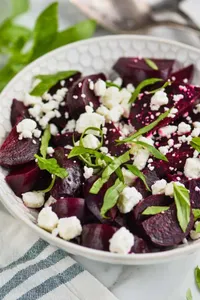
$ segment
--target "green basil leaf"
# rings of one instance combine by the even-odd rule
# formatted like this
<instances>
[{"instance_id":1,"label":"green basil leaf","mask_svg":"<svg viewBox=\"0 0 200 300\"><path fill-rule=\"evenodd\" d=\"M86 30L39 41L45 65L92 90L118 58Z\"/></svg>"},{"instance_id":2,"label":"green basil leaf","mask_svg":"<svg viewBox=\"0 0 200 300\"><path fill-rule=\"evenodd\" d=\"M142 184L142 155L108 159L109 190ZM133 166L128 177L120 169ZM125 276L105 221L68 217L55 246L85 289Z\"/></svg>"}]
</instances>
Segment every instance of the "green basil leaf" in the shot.
<instances>
[{"instance_id":1,"label":"green basil leaf","mask_svg":"<svg viewBox=\"0 0 200 300\"><path fill-rule=\"evenodd\" d=\"M153 94L157 92L166 88L167 86L171 85L171 81L166 81L163 85L162 87L161 85L161 87L148 92L149 94Z\"/></svg>"},{"instance_id":2,"label":"green basil leaf","mask_svg":"<svg viewBox=\"0 0 200 300\"><path fill-rule=\"evenodd\" d=\"M34 155L35 159L36 157L37 163L38 165L41 170L45 170L49 172L49 173L57 176L58 177L63 179L67 177L68 175L68 173L66 169L59 166L59 165L56 159L54 158L46 159L37 155Z\"/></svg>"},{"instance_id":3,"label":"green basil leaf","mask_svg":"<svg viewBox=\"0 0 200 300\"><path fill-rule=\"evenodd\" d=\"M174 182L174 197L177 210L177 218L180 226L183 232L186 232L188 225L190 221L190 212L191 210L189 192L185 187L177 185Z\"/></svg>"},{"instance_id":4,"label":"green basil leaf","mask_svg":"<svg viewBox=\"0 0 200 300\"><path fill-rule=\"evenodd\" d=\"M194 219L195 221L200 218L200 209L192 209L193 215L194 215Z\"/></svg>"},{"instance_id":5,"label":"green basil leaf","mask_svg":"<svg viewBox=\"0 0 200 300\"><path fill-rule=\"evenodd\" d=\"M123 164L130 160L130 157L129 150L122 155L114 159L104 170L100 178L95 182L94 183L90 190L90 193L95 194L97 194L101 188L109 179L112 174Z\"/></svg>"},{"instance_id":6,"label":"green basil leaf","mask_svg":"<svg viewBox=\"0 0 200 300\"><path fill-rule=\"evenodd\" d=\"M195 281L199 290L200 290L200 268L197 266L195 269L194 274L195 272Z\"/></svg>"},{"instance_id":7,"label":"green basil leaf","mask_svg":"<svg viewBox=\"0 0 200 300\"><path fill-rule=\"evenodd\" d=\"M31 61L35 60L36 59L49 51L51 47L57 36L58 28L58 3L56 2L54 3L53 3L44 10L39 16L36 21L35 28L34 26L33 44Z\"/></svg>"},{"instance_id":8,"label":"green basil leaf","mask_svg":"<svg viewBox=\"0 0 200 300\"><path fill-rule=\"evenodd\" d=\"M117 140L117 143L120 144L131 142L138 137L144 134L145 134L150 131L155 127L164 119L169 115L170 111L171 110L169 110L165 112L158 117L155 121L144 127L140 129L136 132L126 138L122 140Z\"/></svg>"},{"instance_id":9,"label":"green basil leaf","mask_svg":"<svg viewBox=\"0 0 200 300\"><path fill-rule=\"evenodd\" d=\"M129 99L129 103L134 103L138 97L139 94L141 93L142 89L146 87L147 86L152 85L158 82L163 81L162 79L158 78L150 78L148 79L147 79L141 82L136 88L132 94L132 96L130 100Z\"/></svg>"},{"instance_id":10,"label":"green basil leaf","mask_svg":"<svg viewBox=\"0 0 200 300\"><path fill-rule=\"evenodd\" d=\"M135 145L140 145L147 149L154 157L160 160L167 161L168 161L167 157L164 155L158 150L153 146L148 144L148 143L137 141L133 141L133 143L137 144Z\"/></svg>"},{"instance_id":11,"label":"green basil leaf","mask_svg":"<svg viewBox=\"0 0 200 300\"><path fill-rule=\"evenodd\" d=\"M12 8L12 12L11 17L15 17L24 13L28 11L29 10L29 6L30 6L29 0L11 0Z\"/></svg>"},{"instance_id":12,"label":"green basil leaf","mask_svg":"<svg viewBox=\"0 0 200 300\"><path fill-rule=\"evenodd\" d=\"M192 293L191 294L191 289L188 289L186 293L186 300L193 300Z\"/></svg>"},{"instance_id":13,"label":"green basil leaf","mask_svg":"<svg viewBox=\"0 0 200 300\"><path fill-rule=\"evenodd\" d=\"M151 191L147 184L146 180L146 176L135 166L134 165L126 164L125 166L127 167L129 171L133 173L134 175L138 177L142 180L144 184L147 189L147 190Z\"/></svg>"},{"instance_id":14,"label":"green basil leaf","mask_svg":"<svg viewBox=\"0 0 200 300\"><path fill-rule=\"evenodd\" d=\"M34 77L41 80L41 81L31 92L30 94L34 96L41 96L47 91L61 80L66 79L72 76L78 72L74 70L69 70L71 71L62 71L55 74L47 75L38 75Z\"/></svg>"},{"instance_id":15,"label":"green basil leaf","mask_svg":"<svg viewBox=\"0 0 200 300\"><path fill-rule=\"evenodd\" d=\"M114 182L116 183L108 189L107 190L104 196L103 205L101 209L101 215L104 219L105 218L107 217L105 216L108 211L109 210L115 206L121 193L126 186L125 184L118 179Z\"/></svg>"},{"instance_id":16,"label":"green basil leaf","mask_svg":"<svg viewBox=\"0 0 200 300\"><path fill-rule=\"evenodd\" d=\"M43 158L46 158L47 152L47 150L51 136L50 129L50 125L48 125L43 134L41 141L40 153L42 154Z\"/></svg>"},{"instance_id":17,"label":"green basil leaf","mask_svg":"<svg viewBox=\"0 0 200 300\"><path fill-rule=\"evenodd\" d=\"M146 58L144 59L147 65L154 70L158 70L158 67L155 62L150 59Z\"/></svg>"},{"instance_id":18,"label":"green basil leaf","mask_svg":"<svg viewBox=\"0 0 200 300\"><path fill-rule=\"evenodd\" d=\"M56 177L55 175L52 175L52 180L49 186L50 187L48 187L44 190L43 190L40 192L46 193L50 192L52 189L55 183Z\"/></svg>"},{"instance_id":19,"label":"green basil leaf","mask_svg":"<svg viewBox=\"0 0 200 300\"><path fill-rule=\"evenodd\" d=\"M165 206L153 206L146 208L142 213L142 215L155 215L160 213L169 209L169 207Z\"/></svg>"},{"instance_id":20,"label":"green basil leaf","mask_svg":"<svg viewBox=\"0 0 200 300\"><path fill-rule=\"evenodd\" d=\"M118 87L116 88L121 89L121 87L113 82L107 81L106 82L106 87Z\"/></svg>"},{"instance_id":21,"label":"green basil leaf","mask_svg":"<svg viewBox=\"0 0 200 300\"><path fill-rule=\"evenodd\" d=\"M191 143L190 143L193 148L199 152L200 152L200 137L193 137Z\"/></svg>"},{"instance_id":22,"label":"green basil leaf","mask_svg":"<svg viewBox=\"0 0 200 300\"><path fill-rule=\"evenodd\" d=\"M55 40L52 44L51 46L51 50L55 49L57 48L68 44L74 42L84 39L88 39L88 38L92 37L95 32L96 28L96 22L93 20L85 20L63 31L57 33L56 39Z\"/></svg>"}]
</instances>

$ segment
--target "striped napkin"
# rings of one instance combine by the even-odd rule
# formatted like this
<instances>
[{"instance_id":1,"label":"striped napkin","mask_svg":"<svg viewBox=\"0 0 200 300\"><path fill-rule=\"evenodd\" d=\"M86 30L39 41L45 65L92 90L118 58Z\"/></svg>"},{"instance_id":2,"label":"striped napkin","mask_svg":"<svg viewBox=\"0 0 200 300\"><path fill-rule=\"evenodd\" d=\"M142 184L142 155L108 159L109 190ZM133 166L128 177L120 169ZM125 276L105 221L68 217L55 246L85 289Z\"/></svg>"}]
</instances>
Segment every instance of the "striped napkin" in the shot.
<instances>
[{"instance_id":1,"label":"striped napkin","mask_svg":"<svg viewBox=\"0 0 200 300\"><path fill-rule=\"evenodd\" d=\"M28 228L17 220L15 220L3 207L0 203L0 293L0 299L11 300L37 300L35 299L49 300L118 300L115 296L79 264L74 261L65 251L49 245L48 243L40 239Z\"/></svg>"}]
</instances>

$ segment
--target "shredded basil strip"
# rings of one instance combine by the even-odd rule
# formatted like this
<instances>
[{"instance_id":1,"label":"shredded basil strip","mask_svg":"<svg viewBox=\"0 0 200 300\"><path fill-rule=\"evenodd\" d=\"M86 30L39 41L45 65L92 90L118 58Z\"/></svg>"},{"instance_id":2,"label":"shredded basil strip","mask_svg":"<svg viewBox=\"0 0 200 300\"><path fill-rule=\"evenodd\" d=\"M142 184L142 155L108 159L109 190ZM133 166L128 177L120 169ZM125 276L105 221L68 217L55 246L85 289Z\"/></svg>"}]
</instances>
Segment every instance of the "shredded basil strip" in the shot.
<instances>
[{"instance_id":1,"label":"shredded basil strip","mask_svg":"<svg viewBox=\"0 0 200 300\"><path fill-rule=\"evenodd\" d=\"M133 173L134 175L138 177L142 180L144 184L147 189L147 190L151 191L148 185L147 186L146 177L136 166L128 164L127 164L125 166L127 167L129 171Z\"/></svg>"},{"instance_id":2,"label":"shredded basil strip","mask_svg":"<svg viewBox=\"0 0 200 300\"><path fill-rule=\"evenodd\" d=\"M48 145L49 145L49 142L51 138L50 127L50 125L48 125L45 130L41 139L41 143L40 152L43 158L46 158Z\"/></svg>"},{"instance_id":3,"label":"shredded basil strip","mask_svg":"<svg viewBox=\"0 0 200 300\"><path fill-rule=\"evenodd\" d=\"M155 215L163 212L168 210L170 208L167 206L153 206L146 208L142 213L142 215Z\"/></svg>"},{"instance_id":4,"label":"shredded basil strip","mask_svg":"<svg viewBox=\"0 0 200 300\"><path fill-rule=\"evenodd\" d=\"M164 155L158 150L153 146L148 144L148 143L137 141L133 141L133 143L137 144L135 145L140 145L145 148L156 158L160 160L167 161L168 161L167 157Z\"/></svg>"},{"instance_id":5,"label":"shredded basil strip","mask_svg":"<svg viewBox=\"0 0 200 300\"><path fill-rule=\"evenodd\" d=\"M49 172L49 173L57 176L63 179L67 177L68 175L68 173L66 169L59 166L59 165L56 159L54 158L46 159L35 154L34 157L36 158L37 162L38 165L41 170L45 170Z\"/></svg>"},{"instance_id":6,"label":"shredded basil strip","mask_svg":"<svg viewBox=\"0 0 200 300\"><path fill-rule=\"evenodd\" d=\"M87 135L87 132L90 130L96 131L100 133L100 140L101 138L99 146L94 150L96 150L100 149L102 147L104 139L103 133L102 129L95 127L89 127L87 128L86 128L84 132L82 134L80 138L80 146L84 147L83 146L83 142L82 141L85 135Z\"/></svg>"},{"instance_id":7,"label":"shredded basil strip","mask_svg":"<svg viewBox=\"0 0 200 300\"><path fill-rule=\"evenodd\" d=\"M177 218L180 226L183 232L186 232L188 225L190 221L191 206L190 203L189 190L182 186L176 185L174 182L174 197L177 210Z\"/></svg>"},{"instance_id":8,"label":"shredded basil strip","mask_svg":"<svg viewBox=\"0 0 200 300\"><path fill-rule=\"evenodd\" d=\"M43 190L40 192L46 193L50 192L52 189L55 183L56 177L55 175L52 175L52 180L49 186L50 187L48 187L44 190Z\"/></svg>"},{"instance_id":9,"label":"shredded basil strip","mask_svg":"<svg viewBox=\"0 0 200 300\"><path fill-rule=\"evenodd\" d=\"M154 70L159 70L159 69L155 62L150 59L146 58L144 60L148 66Z\"/></svg>"},{"instance_id":10,"label":"shredded basil strip","mask_svg":"<svg viewBox=\"0 0 200 300\"><path fill-rule=\"evenodd\" d=\"M200 268L197 266L195 269L194 274L195 272L195 281L199 290L200 290Z\"/></svg>"},{"instance_id":11,"label":"shredded basil strip","mask_svg":"<svg viewBox=\"0 0 200 300\"><path fill-rule=\"evenodd\" d=\"M118 87L116 88L121 89L121 87L113 82L107 81L106 82L106 87Z\"/></svg>"},{"instance_id":12,"label":"shredded basil strip","mask_svg":"<svg viewBox=\"0 0 200 300\"><path fill-rule=\"evenodd\" d=\"M186 293L186 300L193 300L192 293L191 294L191 289L188 289Z\"/></svg>"},{"instance_id":13,"label":"shredded basil strip","mask_svg":"<svg viewBox=\"0 0 200 300\"><path fill-rule=\"evenodd\" d=\"M199 152L200 152L200 137L193 137L191 143L190 143L193 148Z\"/></svg>"}]
</instances>

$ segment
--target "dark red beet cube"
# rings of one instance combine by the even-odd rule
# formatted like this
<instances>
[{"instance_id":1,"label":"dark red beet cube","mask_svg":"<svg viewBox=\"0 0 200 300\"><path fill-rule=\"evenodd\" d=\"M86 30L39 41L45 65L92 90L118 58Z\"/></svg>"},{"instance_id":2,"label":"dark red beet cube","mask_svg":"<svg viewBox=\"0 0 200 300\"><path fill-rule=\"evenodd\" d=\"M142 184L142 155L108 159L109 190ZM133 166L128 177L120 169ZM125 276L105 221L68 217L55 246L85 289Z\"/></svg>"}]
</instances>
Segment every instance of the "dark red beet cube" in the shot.
<instances>
[{"instance_id":1,"label":"dark red beet cube","mask_svg":"<svg viewBox=\"0 0 200 300\"><path fill-rule=\"evenodd\" d=\"M18 122L20 118L27 118L29 116L28 109L24 104L24 103L15 99L14 98L12 103L11 110L11 114L10 118L12 126L14 127Z\"/></svg>"}]
</instances>

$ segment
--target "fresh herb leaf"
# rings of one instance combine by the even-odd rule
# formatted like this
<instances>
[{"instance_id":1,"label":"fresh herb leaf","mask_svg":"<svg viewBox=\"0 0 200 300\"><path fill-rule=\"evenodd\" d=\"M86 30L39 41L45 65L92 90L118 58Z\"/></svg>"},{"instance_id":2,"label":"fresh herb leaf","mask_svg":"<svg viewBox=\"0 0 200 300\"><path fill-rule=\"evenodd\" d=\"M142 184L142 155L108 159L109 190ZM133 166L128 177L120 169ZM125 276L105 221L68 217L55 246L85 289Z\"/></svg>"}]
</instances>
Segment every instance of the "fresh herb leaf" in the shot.
<instances>
[{"instance_id":1,"label":"fresh herb leaf","mask_svg":"<svg viewBox=\"0 0 200 300\"><path fill-rule=\"evenodd\" d=\"M142 213L142 215L155 215L160 213L169 209L169 207L165 206L153 206L146 208Z\"/></svg>"},{"instance_id":2,"label":"fresh herb leaf","mask_svg":"<svg viewBox=\"0 0 200 300\"><path fill-rule=\"evenodd\" d=\"M191 289L188 289L186 293L186 300L193 300L192 293L191 294Z\"/></svg>"},{"instance_id":3,"label":"fresh herb leaf","mask_svg":"<svg viewBox=\"0 0 200 300\"><path fill-rule=\"evenodd\" d=\"M87 135L87 132L91 130L95 132L95 130L98 134L99 133L101 140L99 146L94 150L97 150L102 147L104 139L103 133L102 129L95 127L89 127L85 129L80 138L80 146L83 146L83 142L82 141L85 135Z\"/></svg>"},{"instance_id":4,"label":"fresh herb leaf","mask_svg":"<svg viewBox=\"0 0 200 300\"><path fill-rule=\"evenodd\" d=\"M41 140L41 144L40 151L44 159L45 157L46 159L47 151L47 150L51 136L50 129L50 125L48 125L44 132L44 133Z\"/></svg>"},{"instance_id":5,"label":"fresh herb leaf","mask_svg":"<svg viewBox=\"0 0 200 300\"><path fill-rule=\"evenodd\" d=\"M46 193L50 192L52 189L55 183L56 177L55 175L52 175L52 180L49 186L50 187L48 187L44 190L43 190L40 192Z\"/></svg>"},{"instance_id":6,"label":"fresh herb leaf","mask_svg":"<svg viewBox=\"0 0 200 300\"><path fill-rule=\"evenodd\" d=\"M121 89L119 85L115 84L115 83L110 81L106 81L106 87L118 87L116 88Z\"/></svg>"},{"instance_id":7,"label":"fresh herb leaf","mask_svg":"<svg viewBox=\"0 0 200 300\"><path fill-rule=\"evenodd\" d=\"M130 157L129 150L122 155L114 159L104 170L100 178L96 181L95 181L90 190L90 193L95 194L97 194L101 188L109 179L112 174L123 164L130 160Z\"/></svg>"},{"instance_id":8,"label":"fresh herb leaf","mask_svg":"<svg viewBox=\"0 0 200 300\"><path fill-rule=\"evenodd\" d=\"M133 143L137 144L135 145L140 145L145 148L156 158L160 160L167 161L168 161L168 160L165 155L164 155L158 150L153 146L148 144L148 143L137 141L133 141Z\"/></svg>"},{"instance_id":9,"label":"fresh herb leaf","mask_svg":"<svg viewBox=\"0 0 200 300\"><path fill-rule=\"evenodd\" d=\"M197 286L199 289L200 291L200 268L197 266L195 269L194 274L195 272L195 281L197 285Z\"/></svg>"},{"instance_id":10,"label":"fresh herb leaf","mask_svg":"<svg viewBox=\"0 0 200 300\"><path fill-rule=\"evenodd\" d=\"M150 192L150 189L147 184L146 180L146 176L135 166L134 165L126 164L125 166L127 167L129 171L133 173L134 175L138 177L142 180L144 184L148 191L149 190Z\"/></svg>"},{"instance_id":11,"label":"fresh herb leaf","mask_svg":"<svg viewBox=\"0 0 200 300\"><path fill-rule=\"evenodd\" d=\"M107 190L104 196L103 205L101 209L101 215L104 219L105 218L107 217L105 216L108 211L109 210L115 206L120 195L120 194L126 186L123 182L121 182L119 178L115 181L115 184L108 189Z\"/></svg>"},{"instance_id":12,"label":"fresh herb leaf","mask_svg":"<svg viewBox=\"0 0 200 300\"><path fill-rule=\"evenodd\" d=\"M186 232L188 225L190 221L190 216L191 208L190 203L189 190L182 186L180 186L174 183L174 197L177 210L177 218L180 226L183 232Z\"/></svg>"},{"instance_id":13,"label":"fresh herb leaf","mask_svg":"<svg viewBox=\"0 0 200 300\"><path fill-rule=\"evenodd\" d=\"M45 170L49 172L49 173L57 176L58 177L63 179L67 177L68 175L68 173L66 169L59 166L59 165L56 159L54 158L46 159L35 154L34 157L36 158L37 162L38 165L41 170Z\"/></svg>"},{"instance_id":14,"label":"fresh herb leaf","mask_svg":"<svg viewBox=\"0 0 200 300\"><path fill-rule=\"evenodd\" d=\"M161 87L148 92L150 94L154 94L159 91L164 89L168 86L171 85L171 81L166 81L163 85L162 87L161 85Z\"/></svg>"},{"instance_id":15,"label":"fresh herb leaf","mask_svg":"<svg viewBox=\"0 0 200 300\"><path fill-rule=\"evenodd\" d=\"M78 72L74 70L69 70L71 71L62 71L55 74L47 75L38 75L34 77L41 80L41 81L31 92L30 94L34 96L41 96L47 91L61 80L68 78L72 76Z\"/></svg>"},{"instance_id":16,"label":"fresh herb leaf","mask_svg":"<svg viewBox=\"0 0 200 300\"><path fill-rule=\"evenodd\" d=\"M155 62L150 59L146 58L144 59L147 65L154 70L158 70L158 67Z\"/></svg>"},{"instance_id":17,"label":"fresh herb leaf","mask_svg":"<svg viewBox=\"0 0 200 300\"><path fill-rule=\"evenodd\" d=\"M193 215L194 215L194 219L195 221L200 218L200 209L192 209Z\"/></svg>"},{"instance_id":18,"label":"fresh herb leaf","mask_svg":"<svg viewBox=\"0 0 200 300\"><path fill-rule=\"evenodd\" d=\"M142 135L145 134L150 131L155 127L164 119L169 115L170 111L171 110L169 110L165 112L158 117L155 121L144 127L140 129L136 132L126 138L122 140L117 140L117 143L120 144L132 142L133 140Z\"/></svg>"},{"instance_id":19,"label":"fresh herb leaf","mask_svg":"<svg viewBox=\"0 0 200 300\"><path fill-rule=\"evenodd\" d=\"M196 233L200 233L200 222L197 222L195 225L195 229Z\"/></svg>"},{"instance_id":20,"label":"fresh herb leaf","mask_svg":"<svg viewBox=\"0 0 200 300\"><path fill-rule=\"evenodd\" d=\"M29 0L11 0L12 8L12 12L11 17L15 17L28 11L29 9L29 4L30 6Z\"/></svg>"},{"instance_id":21,"label":"fresh herb leaf","mask_svg":"<svg viewBox=\"0 0 200 300\"><path fill-rule=\"evenodd\" d=\"M193 148L199 152L200 152L200 137L193 137L191 143L190 143Z\"/></svg>"},{"instance_id":22,"label":"fresh herb leaf","mask_svg":"<svg viewBox=\"0 0 200 300\"><path fill-rule=\"evenodd\" d=\"M138 97L139 94L141 93L142 89L146 87L147 86L152 85L158 82L163 81L162 79L158 78L149 78L151 79L147 79L141 82L136 88L132 94L132 96L130 100L129 99L129 103L134 103Z\"/></svg>"}]
</instances>

